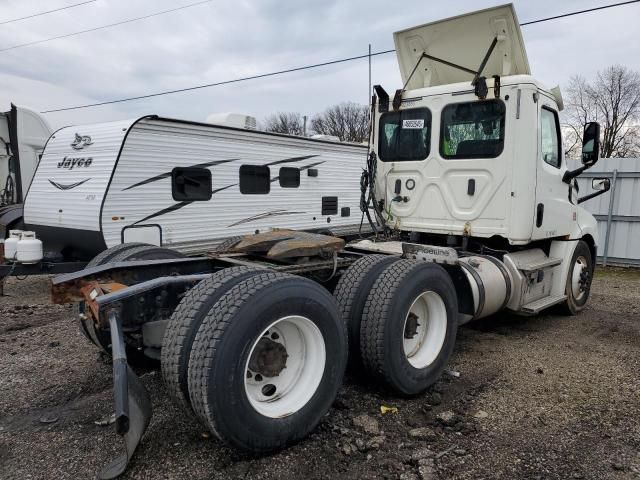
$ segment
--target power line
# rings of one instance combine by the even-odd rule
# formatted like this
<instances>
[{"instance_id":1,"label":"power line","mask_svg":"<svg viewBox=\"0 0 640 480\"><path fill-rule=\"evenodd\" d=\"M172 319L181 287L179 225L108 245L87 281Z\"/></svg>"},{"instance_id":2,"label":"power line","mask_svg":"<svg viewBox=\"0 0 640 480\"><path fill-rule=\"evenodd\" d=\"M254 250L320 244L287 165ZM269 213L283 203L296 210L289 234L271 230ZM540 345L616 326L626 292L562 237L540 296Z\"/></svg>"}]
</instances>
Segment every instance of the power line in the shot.
<instances>
[{"instance_id":1,"label":"power line","mask_svg":"<svg viewBox=\"0 0 640 480\"><path fill-rule=\"evenodd\" d=\"M94 2L97 0L89 0L86 1L58 8L51 10L41 12L18 18L13 19L0 22L0 25L2 25L27 19L35 17L44 15L55 12L72 8Z\"/></svg>"},{"instance_id":2,"label":"power line","mask_svg":"<svg viewBox=\"0 0 640 480\"><path fill-rule=\"evenodd\" d=\"M3 52L15 49L42 43L86 33L104 29L141 20L169 13L184 9L211 2L213 0L204 0L198 2L185 5L175 8L158 12L151 14L122 21L71 33L49 38L38 40L0 49L0 52Z\"/></svg>"},{"instance_id":3,"label":"power line","mask_svg":"<svg viewBox=\"0 0 640 480\"><path fill-rule=\"evenodd\" d=\"M631 0L628 1L602 6L574 12L546 18L531 21L520 24L520 26L525 26L537 23L541 23L546 21L553 20L586 13L620 6L636 3L640 1L640 0Z\"/></svg>"},{"instance_id":4,"label":"power line","mask_svg":"<svg viewBox=\"0 0 640 480\"><path fill-rule=\"evenodd\" d=\"M217 82L171 90L164 91L119 99L100 102L90 104L46 110L40 113L50 113L80 109L100 106L131 101L196 90L262 78L270 77L304 70L353 61L361 59L395 52L395 49L390 49L357 56L333 60L315 64L291 68L283 70ZM585 10L572 12L552 17L544 18L521 23L520 26L525 26L590 12L640 2L640 0L632 0L624 2L597 7Z\"/></svg>"},{"instance_id":5,"label":"power line","mask_svg":"<svg viewBox=\"0 0 640 480\"><path fill-rule=\"evenodd\" d=\"M160 96L164 95L202 89L217 86L268 77L331 65L370 57L367 54L357 56L335 60L278 71L233 79L212 83L190 87L125 98L121 99L70 107L48 110L40 113L50 113L91 107L124 102ZM371 53L370 55L375 56L394 52L396 50L392 49Z\"/></svg>"}]
</instances>

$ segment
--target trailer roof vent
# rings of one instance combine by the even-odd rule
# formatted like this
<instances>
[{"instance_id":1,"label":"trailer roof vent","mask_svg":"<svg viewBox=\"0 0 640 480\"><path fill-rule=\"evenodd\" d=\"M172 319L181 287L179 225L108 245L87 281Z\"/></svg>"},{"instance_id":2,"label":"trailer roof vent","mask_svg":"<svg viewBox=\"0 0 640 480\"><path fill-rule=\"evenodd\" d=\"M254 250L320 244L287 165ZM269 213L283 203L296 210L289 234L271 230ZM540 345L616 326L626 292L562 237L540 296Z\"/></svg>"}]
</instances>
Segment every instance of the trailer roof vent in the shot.
<instances>
[{"instance_id":1,"label":"trailer roof vent","mask_svg":"<svg viewBox=\"0 0 640 480\"><path fill-rule=\"evenodd\" d=\"M206 120L209 123L217 125L253 130L257 130L257 123L255 117L243 114L235 113L213 113L208 116Z\"/></svg>"}]
</instances>

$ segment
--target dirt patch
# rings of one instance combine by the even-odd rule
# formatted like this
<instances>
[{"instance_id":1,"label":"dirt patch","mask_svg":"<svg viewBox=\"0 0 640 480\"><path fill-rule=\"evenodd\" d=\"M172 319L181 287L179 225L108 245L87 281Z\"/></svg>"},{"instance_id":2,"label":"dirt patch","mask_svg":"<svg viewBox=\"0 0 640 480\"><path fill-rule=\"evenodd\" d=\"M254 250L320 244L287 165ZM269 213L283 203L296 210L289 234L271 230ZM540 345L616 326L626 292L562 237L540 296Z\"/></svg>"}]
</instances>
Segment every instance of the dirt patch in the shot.
<instances>
[{"instance_id":1,"label":"dirt patch","mask_svg":"<svg viewBox=\"0 0 640 480\"><path fill-rule=\"evenodd\" d=\"M303 443L265 458L243 455L204 435L201 427L169 402L158 372L150 371L141 377L152 396L155 415L125 478L223 479L232 478L280 479L368 478L391 479L604 479L640 479L640 272L621 269L598 270L589 307L575 318L550 313L532 318L503 314L461 328L450 370L461 375L446 374L428 393L411 399L398 398L352 373L348 377L334 405L315 431ZM0 479L93 478L97 469L116 455L122 446L112 428L94 424L112 411L111 367L77 330L68 308L49 305L45 276L19 282L13 279L5 288L10 297L0 297ZM380 414L380 406L397 407L398 413Z\"/></svg>"}]
</instances>

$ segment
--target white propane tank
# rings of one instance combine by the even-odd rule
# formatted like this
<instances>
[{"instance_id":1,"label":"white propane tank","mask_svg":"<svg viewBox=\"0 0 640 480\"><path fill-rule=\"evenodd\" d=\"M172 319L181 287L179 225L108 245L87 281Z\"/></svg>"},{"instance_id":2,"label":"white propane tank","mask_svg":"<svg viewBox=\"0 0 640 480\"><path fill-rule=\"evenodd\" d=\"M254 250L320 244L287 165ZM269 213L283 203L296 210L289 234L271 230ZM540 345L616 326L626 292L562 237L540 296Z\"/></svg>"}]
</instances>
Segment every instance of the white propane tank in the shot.
<instances>
[{"instance_id":1,"label":"white propane tank","mask_svg":"<svg viewBox=\"0 0 640 480\"><path fill-rule=\"evenodd\" d=\"M9 230L9 237L5 241L5 256L6 260L10 261L14 261L16 256L17 248L17 244L21 237L22 231L20 230Z\"/></svg>"},{"instance_id":2,"label":"white propane tank","mask_svg":"<svg viewBox=\"0 0 640 480\"><path fill-rule=\"evenodd\" d=\"M43 246L42 241L37 239L35 232L29 231L22 232L21 239L17 242L16 261L25 264L31 264L39 262L43 259Z\"/></svg>"}]
</instances>

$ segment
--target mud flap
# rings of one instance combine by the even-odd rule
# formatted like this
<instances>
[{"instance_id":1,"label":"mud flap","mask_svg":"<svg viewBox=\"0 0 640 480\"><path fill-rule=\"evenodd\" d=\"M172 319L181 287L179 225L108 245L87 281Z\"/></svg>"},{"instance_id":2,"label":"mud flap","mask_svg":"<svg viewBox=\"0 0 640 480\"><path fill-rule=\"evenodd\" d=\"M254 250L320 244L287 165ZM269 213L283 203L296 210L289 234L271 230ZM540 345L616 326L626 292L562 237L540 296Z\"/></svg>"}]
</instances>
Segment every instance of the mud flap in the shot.
<instances>
[{"instance_id":1,"label":"mud flap","mask_svg":"<svg viewBox=\"0 0 640 480\"><path fill-rule=\"evenodd\" d=\"M127 364L122 325L117 313L113 309L108 316L110 327L112 344L115 410L116 420L115 425L117 433L124 437L125 452L107 464L99 472L97 477L101 480L107 480L116 478L124 472L149 424L152 414L152 408L149 395L140 379Z\"/></svg>"}]
</instances>

